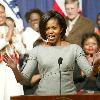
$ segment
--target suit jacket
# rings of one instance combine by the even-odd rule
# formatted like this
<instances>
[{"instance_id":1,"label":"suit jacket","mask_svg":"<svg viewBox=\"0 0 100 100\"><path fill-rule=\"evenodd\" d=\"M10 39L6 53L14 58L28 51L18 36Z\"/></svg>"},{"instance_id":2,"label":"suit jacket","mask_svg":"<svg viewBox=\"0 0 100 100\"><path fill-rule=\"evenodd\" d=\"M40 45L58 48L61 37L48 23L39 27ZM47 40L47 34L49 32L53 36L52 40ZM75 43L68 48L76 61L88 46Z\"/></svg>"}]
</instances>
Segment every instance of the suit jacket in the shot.
<instances>
[{"instance_id":1,"label":"suit jacket","mask_svg":"<svg viewBox=\"0 0 100 100\"><path fill-rule=\"evenodd\" d=\"M81 45L81 38L84 33L90 32L94 32L94 27L91 21L88 19L80 15L76 22L75 23L71 31L70 31L68 36L64 38L68 41L68 42L73 43L80 45ZM68 26L68 18L66 18L66 22Z\"/></svg>"}]
</instances>

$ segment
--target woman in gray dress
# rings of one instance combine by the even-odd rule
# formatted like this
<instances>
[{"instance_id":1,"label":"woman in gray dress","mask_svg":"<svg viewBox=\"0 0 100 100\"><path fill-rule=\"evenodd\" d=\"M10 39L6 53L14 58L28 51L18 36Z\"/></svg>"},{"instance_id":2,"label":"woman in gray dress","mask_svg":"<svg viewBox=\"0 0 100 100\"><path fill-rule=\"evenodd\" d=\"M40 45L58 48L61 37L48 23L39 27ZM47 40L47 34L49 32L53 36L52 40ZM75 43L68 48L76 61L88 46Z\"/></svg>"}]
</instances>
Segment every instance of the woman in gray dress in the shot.
<instances>
[{"instance_id":1,"label":"woman in gray dress","mask_svg":"<svg viewBox=\"0 0 100 100\"><path fill-rule=\"evenodd\" d=\"M41 35L44 40L47 40L40 43L42 44L40 44L33 48L29 55L29 58L24 66L25 66L22 72L18 71L18 70L14 61L9 56L5 54L5 61L7 64L13 71L18 82L19 82L22 84L27 84L31 79L34 73L36 68L38 67L40 75L40 80L37 91L36 90L36 95L60 95L75 94L76 92L76 88L73 81L73 71L76 64L78 64L83 72L84 72L86 76L90 76L92 72L92 68L85 57L85 55L81 47L75 44L71 44L65 41L64 42L64 38L66 30L66 22L63 16L62 16L58 13L54 11L50 11L45 14L42 17L39 24L40 32Z\"/></svg>"}]
</instances>

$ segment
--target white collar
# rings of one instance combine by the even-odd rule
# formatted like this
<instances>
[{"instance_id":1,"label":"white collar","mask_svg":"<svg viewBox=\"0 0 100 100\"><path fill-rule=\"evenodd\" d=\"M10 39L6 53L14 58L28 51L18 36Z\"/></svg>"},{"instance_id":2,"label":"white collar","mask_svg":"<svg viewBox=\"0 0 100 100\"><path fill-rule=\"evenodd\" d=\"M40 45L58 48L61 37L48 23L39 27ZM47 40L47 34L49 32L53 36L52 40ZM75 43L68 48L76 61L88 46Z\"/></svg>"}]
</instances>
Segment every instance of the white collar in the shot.
<instances>
[{"instance_id":1,"label":"white collar","mask_svg":"<svg viewBox=\"0 0 100 100\"><path fill-rule=\"evenodd\" d=\"M74 25L77 20L78 19L80 15L78 14L72 21L70 20L68 21L69 25Z\"/></svg>"}]
</instances>

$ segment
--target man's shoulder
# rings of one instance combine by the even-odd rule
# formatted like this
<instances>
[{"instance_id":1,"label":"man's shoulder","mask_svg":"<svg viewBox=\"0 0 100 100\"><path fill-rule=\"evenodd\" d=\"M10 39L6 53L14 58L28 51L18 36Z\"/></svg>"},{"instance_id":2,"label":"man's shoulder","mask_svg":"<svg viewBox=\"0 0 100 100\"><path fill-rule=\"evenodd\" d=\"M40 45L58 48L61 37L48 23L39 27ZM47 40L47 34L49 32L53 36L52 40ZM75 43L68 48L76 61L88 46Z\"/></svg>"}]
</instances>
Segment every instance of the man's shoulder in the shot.
<instances>
[{"instance_id":1,"label":"man's shoulder","mask_svg":"<svg viewBox=\"0 0 100 100\"><path fill-rule=\"evenodd\" d=\"M91 23L92 25L92 21L88 18L81 15L80 14L79 20L84 22L87 23Z\"/></svg>"},{"instance_id":2,"label":"man's shoulder","mask_svg":"<svg viewBox=\"0 0 100 100\"><path fill-rule=\"evenodd\" d=\"M79 15L79 19L78 17L77 22L88 23L94 24L93 23L89 18L88 18L82 15ZM69 20L67 16L65 19L66 19L66 22L67 24Z\"/></svg>"}]
</instances>

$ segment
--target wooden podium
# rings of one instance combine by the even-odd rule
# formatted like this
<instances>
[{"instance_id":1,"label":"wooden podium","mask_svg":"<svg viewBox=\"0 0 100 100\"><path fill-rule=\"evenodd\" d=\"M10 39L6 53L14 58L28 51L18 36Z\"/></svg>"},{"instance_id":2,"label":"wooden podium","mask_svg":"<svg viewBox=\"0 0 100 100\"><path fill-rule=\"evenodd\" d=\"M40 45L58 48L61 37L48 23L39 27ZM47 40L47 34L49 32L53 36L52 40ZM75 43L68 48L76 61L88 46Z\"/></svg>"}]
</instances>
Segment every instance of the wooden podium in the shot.
<instances>
[{"instance_id":1,"label":"wooden podium","mask_svg":"<svg viewBox=\"0 0 100 100\"><path fill-rule=\"evenodd\" d=\"M59 96L15 96L11 97L11 99L9 100L100 100L100 94L87 94L85 95L73 95Z\"/></svg>"}]
</instances>

